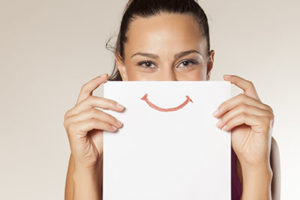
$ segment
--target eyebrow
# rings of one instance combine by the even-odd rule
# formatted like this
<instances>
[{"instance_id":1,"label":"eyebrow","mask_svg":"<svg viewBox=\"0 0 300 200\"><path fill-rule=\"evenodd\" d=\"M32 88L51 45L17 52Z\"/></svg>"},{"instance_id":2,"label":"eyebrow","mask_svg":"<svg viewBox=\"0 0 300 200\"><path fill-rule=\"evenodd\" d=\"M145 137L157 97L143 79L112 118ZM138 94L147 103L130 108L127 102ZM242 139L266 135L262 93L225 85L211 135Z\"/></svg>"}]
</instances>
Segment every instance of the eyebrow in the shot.
<instances>
[{"instance_id":1,"label":"eyebrow","mask_svg":"<svg viewBox=\"0 0 300 200\"><path fill-rule=\"evenodd\" d=\"M192 53L196 53L202 56L202 55L199 51L195 50L191 49L193 50L183 51L178 53L174 55L174 59L177 59L184 56ZM149 53L138 52L134 54L131 57L131 58L137 55L139 55L152 58L154 59L158 59L159 57L158 55Z\"/></svg>"}]
</instances>

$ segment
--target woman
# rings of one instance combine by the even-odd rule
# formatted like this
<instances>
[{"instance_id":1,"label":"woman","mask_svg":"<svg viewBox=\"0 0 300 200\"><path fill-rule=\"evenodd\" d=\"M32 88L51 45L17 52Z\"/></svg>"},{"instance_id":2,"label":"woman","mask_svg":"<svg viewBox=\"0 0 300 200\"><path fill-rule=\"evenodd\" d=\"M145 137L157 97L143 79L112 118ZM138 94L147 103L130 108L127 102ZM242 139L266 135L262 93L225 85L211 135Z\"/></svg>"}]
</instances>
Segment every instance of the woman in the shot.
<instances>
[{"instance_id":1,"label":"woman","mask_svg":"<svg viewBox=\"0 0 300 200\"><path fill-rule=\"evenodd\" d=\"M115 51L116 61L115 72L109 79L107 74L97 77L82 86L76 105L65 113L64 125L70 142L71 152L66 184L65 198L69 200L74 199L102 199L102 160L103 150L102 135L103 131L115 132L123 126L115 117L95 108L109 109L119 112L123 112L125 108L120 105L114 100L93 96L93 91L108 80L134 81L139 80L198 81L209 80L214 61L214 50L210 50L209 29L206 15L195 0L133 0L128 2L122 20ZM227 131L232 133L232 199L279 199L279 158L278 147L271 135L274 117L271 107L261 102L253 84L249 81L235 75L225 75L224 79L241 88L244 92L222 103L213 115L221 120L215 126Z\"/></svg>"}]
</instances>

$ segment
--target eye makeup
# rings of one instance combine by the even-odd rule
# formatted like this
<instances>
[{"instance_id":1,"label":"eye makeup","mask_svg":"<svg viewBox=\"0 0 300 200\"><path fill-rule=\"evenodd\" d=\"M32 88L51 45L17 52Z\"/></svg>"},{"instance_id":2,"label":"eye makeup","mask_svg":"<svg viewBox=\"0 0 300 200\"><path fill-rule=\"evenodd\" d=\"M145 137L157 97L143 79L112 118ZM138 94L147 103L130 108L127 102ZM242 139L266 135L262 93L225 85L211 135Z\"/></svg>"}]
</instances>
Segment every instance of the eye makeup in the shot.
<instances>
[{"instance_id":1,"label":"eye makeup","mask_svg":"<svg viewBox=\"0 0 300 200\"><path fill-rule=\"evenodd\" d=\"M155 65L155 63L149 60L144 60L146 61L141 61L137 63L138 66L146 69L152 69L155 67L151 67L151 65Z\"/></svg>"},{"instance_id":2,"label":"eye makeup","mask_svg":"<svg viewBox=\"0 0 300 200\"><path fill-rule=\"evenodd\" d=\"M181 61L177 64L174 66L180 66L178 65L185 64L182 66L187 67L191 67L195 65L197 65L200 63L197 60L193 59L185 59ZM149 60L144 60L146 61L141 61L137 63L137 65L143 68L150 69L152 69L156 67L151 67L151 65L155 65L155 63Z\"/></svg>"},{"instance_id":3,"label":"eye makeup","mask_svg":"<svg viewBox=\"0 0 300 200\"><path fill-rule=\"evenodd\" d=\"M184 65L184 67L191 67L193 65L198 65L199 63L197 60L193 59L185 59L185 60L178 62L180 63L176 65L176 66L186 63L189 65Z\"/></svg>"}]
</instances>

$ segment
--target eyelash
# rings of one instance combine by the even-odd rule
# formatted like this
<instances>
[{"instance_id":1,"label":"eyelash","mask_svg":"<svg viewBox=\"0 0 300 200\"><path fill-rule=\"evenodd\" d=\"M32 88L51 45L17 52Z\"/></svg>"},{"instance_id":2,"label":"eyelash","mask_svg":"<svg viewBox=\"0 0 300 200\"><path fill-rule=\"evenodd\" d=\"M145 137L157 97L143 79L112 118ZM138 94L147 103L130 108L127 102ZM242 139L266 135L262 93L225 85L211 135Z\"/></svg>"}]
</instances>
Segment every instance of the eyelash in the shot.
<instances>
[{"instance_id":1,"label":"eyelash","mask_svg":"<svg viewBox=\"0 0 300 200\"><path fill-rule=\"evenodd\" d=\"M147 61L142 61L137 63L138 65L142 67L148 69L152 67L142 65L148 63L153 64L155 64L151 61L145 60ZM186 60L183 60L180 64L184 63L182 62L187 62L193 64L198 64L198 62L194 60L190 59ZM186 65L185 67L187 67Z\"/></svg>"}]
</instances>

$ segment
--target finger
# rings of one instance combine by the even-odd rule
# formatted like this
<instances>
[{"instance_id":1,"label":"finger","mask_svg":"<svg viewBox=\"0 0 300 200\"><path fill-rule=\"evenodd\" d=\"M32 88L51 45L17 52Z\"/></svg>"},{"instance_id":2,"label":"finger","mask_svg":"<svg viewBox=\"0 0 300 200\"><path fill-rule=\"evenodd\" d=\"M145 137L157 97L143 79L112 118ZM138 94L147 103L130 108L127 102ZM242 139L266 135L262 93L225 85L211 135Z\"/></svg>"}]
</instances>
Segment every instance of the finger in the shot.
<instances>
[{"instance_id":1,"label":"finger","mask_svg":"<svg viewBox=\"0 0 300 200\"><path fill-rule=\"evenodd\" d=\"M245 124L251 127L255 133L267 133L270 126L269 127L269 122L270 122L268 118L264 116L260 116L247 114L246 113L242 113L229 120L222 130L229 131L230 131L234 128L243 124Z\"/></svg>"},{"instance_id":2,"label":"finger","mask_svg":"<svg viewBox=\"0 0 300 200\"><path fill-rule=\"evenodd\" d=\"M74 135L75 134L81 137L86 137L89 131L96 129L105 131L114 132L119 129L115 127L106 122L95 119L91 118L93 119L90 119L82 121L76 123L72 123L67 127L67 131L71 139Z\"/></svg>"},{"instance_id":3,"label":"finger","mask_svg":"<svg viewBox=\"0 0 300 200\"><path fill-rule=\"evenodd\" d=\"M122 105L121 105L117 102L111 99L106 98L102 97L93 96L89 96L89 97L82 101L74 107L74 108L67 112L65 118L71 117L72 116L78 114L83 111L94 107L99 107L105 109L110 109L119 112L123 111L126 108Z\"/></svg>"},{"instance_id":4,"label":"finger","mask_svg":"<svg viewBox=\"0 0 300 200\"><path fill-rule=\"evenodd\" d=\"M245 104L241 104L224 114L217 124L217 127L222 129L226 124L228 121L239 115L243 113L245 113L249 115L266 116L272 117L272 113L269 112L271 111L264 110L257 107Z\"/></svg>"},{"instance_id":5,"label":"finger","mask_svg":"<svg viewBox=\"0 0 300 200\"><path fill-rule=\"evenodd\" d=\"M239 94L234 97L230 98L230 99L223 102L217 109L214 113L214 116L218 118L222 116L225 113L237 106L241 104L244 104L258 107L258 108L270 111L271 112L273 112L270 106L264 104L256 99L255 99L244 94Z\"/></svg>"},{"instance_id":6,"label":"finger","mask_svg":"<svg viewBox=\"0 0 300 200\"><path fill-rule=\"evenodd\" d=\"M109 74L105 73L100 76L98 76L86 83L82 86L81 90L76 103L77 104L84 100L85 99L89 96L91 96L93 92L98 86L107 81L108 75Z\"/></svg>"},{"instance_id":7,"label":"finger","mask_svg":"<svg viewBox=\"0 0 300 200\"><path fill-rule=\"evenodd\" d=\"M103 121L110 124L115 126L118 128L122 127L122 123L113 116L109 114L95 108L90 108L92 109L85 110L82 112L69 118L66 120L66 124L75 123L81 121L87 120L93 118L98 120Z\"/></svg>"},{"instance_id":8,"label":"finger","mask_svg":"<svg viewBox=\"0 0 300 200\"><path fill-rule=\"evenodd\" d=\"M259 97L258 96L257 92L254 85L251 81L245 79L238 76L232 75L224 75L224 80L225 80L229 81L237 86L243 90L245 94L251 97L260 101Z\"/></svg>"}]
</instances>

